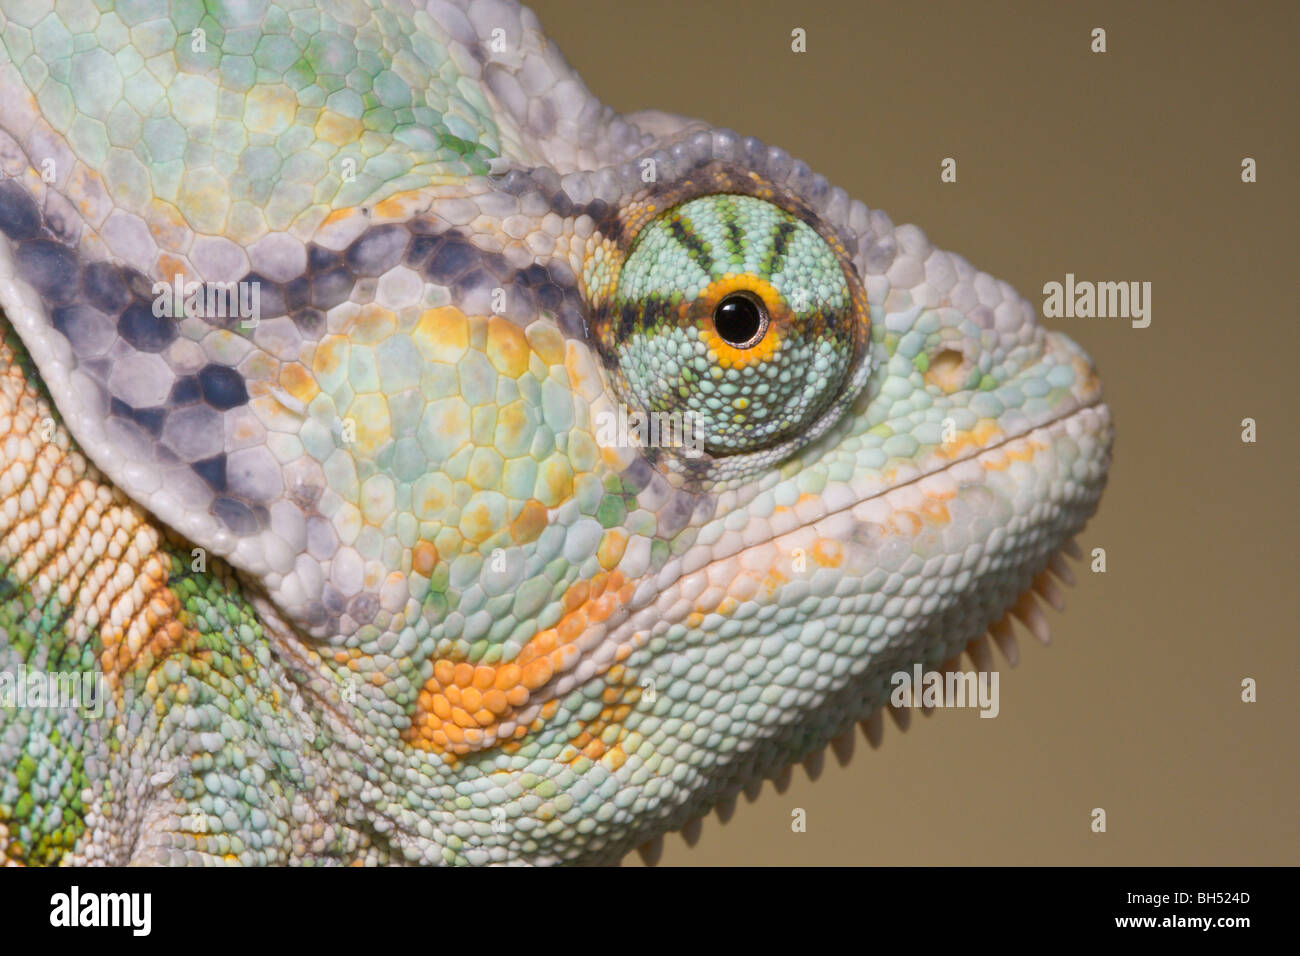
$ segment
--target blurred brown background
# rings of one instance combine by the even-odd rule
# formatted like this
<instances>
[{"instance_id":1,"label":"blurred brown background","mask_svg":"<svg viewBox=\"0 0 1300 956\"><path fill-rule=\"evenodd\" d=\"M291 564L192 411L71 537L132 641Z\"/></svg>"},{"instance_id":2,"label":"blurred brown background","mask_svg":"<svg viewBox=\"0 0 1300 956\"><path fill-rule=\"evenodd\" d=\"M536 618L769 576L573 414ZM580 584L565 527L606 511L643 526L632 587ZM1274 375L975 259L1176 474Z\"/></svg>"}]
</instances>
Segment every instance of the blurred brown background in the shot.
<instances>
[{"instance_id":1,"label":"blurred brown background","mask_svg":"<svg viewBox=\"0 0 1300 956\"><path fill-rule=\"evenodd\" d=\"M655 108L691 115L786 148L836 184L1012 284L1040 307L1043 282L1079 279L1152 282L1152 324L1140 331L1121 319L1051 319L1097 360L1118 427L1114 466L1100 512L1079 540L1084 549L1106 548L1109 571L1097 576L1079 565L1064 617L1049 610L1054 644L1044 649L1021 631L1022 664L1002 673L1000 717L982 721L973 710L941 712L900 735L887 720L883 748L873 752L863 743L847 769L831 760L815 785L800 770L784 796L769 786L724 827L711 817L695 850L669 836L665 864L1300 864L1297 548L1296 410L1298 146L1295 3L909 4L727 0L595 4L578 0L535 0L543 25L596 94L620 111ZM1249 415L1258 422L1258 444L1242 444L1240 421ZM1258 703L1240 702L1242 678L1258 680ZM1093 807L1107 809L1108 833L1089 831ZM1089 52L1093 27L1107 30L1107 54ZM938 179L943 157L957 159L957 184ZM807 53L790 53L790 32L807 30ZM1258 183L1241 183L1241 160L1258 162ZM806 834L789 830L795 806L809 814Z\"/></svg>"}]
</instances>

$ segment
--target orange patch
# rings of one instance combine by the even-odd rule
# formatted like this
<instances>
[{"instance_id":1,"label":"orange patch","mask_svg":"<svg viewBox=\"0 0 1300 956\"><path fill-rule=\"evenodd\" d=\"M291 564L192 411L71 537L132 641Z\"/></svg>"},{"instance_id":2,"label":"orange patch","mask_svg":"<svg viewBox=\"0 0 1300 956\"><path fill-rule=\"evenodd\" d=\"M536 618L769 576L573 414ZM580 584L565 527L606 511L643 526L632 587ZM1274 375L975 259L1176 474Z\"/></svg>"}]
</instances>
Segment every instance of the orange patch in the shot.
<instances>
[{"instance_id":1,"label":"orange patch","mask_svg":"<svg viewBox=\"0 0 1300 956\"><path fill-rule=\"evenodd\" d=\"M318 378L334 372L338 369L348 353L348 343L345 337L337 335L331 335L322 340L315 350L313 357L313 368Z\"/></svg>"},{"instance_id":2,"label":"orange patch","mask_svg":"<svg viewBox=\"0 0 1300 956\"><path fill-rule=\"evenodd\" d=\"M181 260L172 254L164 252L158 256L156 263L157 272L164 277L166 282L174 288L175 277L180 274L182 290L191 279L187 274L186 264ZM178 311L183 307L184 299L173 303L174 310Z\"/></svg>"},{"instance_id":3,"label":"orange patch","mask_svg":"<svg viewBox=\"0 0 1300 956\"><path fill-rule=\"evenodd\" d=\"M345 221L358 213L357 207L346 207L344 208L335 210L326 215L321 224L321 228L325 228Z\"/></svg>"},{"instance_id":4,"label":"orange patch","mask_svg":"<svg viewBox=\"0 0 1300 956\"><path fill-rule=\"evenodd\" d=\"M412 569L418 574L426 578L431 577L439 558L436 548L432 543L420 539L413 550L412 561Z\"/></svg>"},{"instance_id":5,"label":"orange patch","mask_svg":"<svg viewBox=\"0 0 1300 956\"><path fill-rule=\"evenodd\" d=\"M616 744L605 755L603 762L607 770L613 772L618 770L627 761L627 755L623 750L621 746Z\"/></svg>"},{"instance_id":6,"label":"orange patch","mask_svg":"<svg viewBox=\"0 0 1300 956\"><path fill-rule=\"evenodd\" d=\"M946 524L951 520L948 510L943 502L935 499L928 498L921 508L921 514L928 522L936 524Z\"/></svg>"},{"instance_id":7,"label":"orange patch","mask_svg":"<svg viewBox=\"0 0 1300 956\"><path fill-rule=\"evenodd\" d=\"M435 660L433 674L420 691L411 725L402 737L413 747L440 753L465 754L493 747L510 737L521 738L555 714L559 702L551 698L542 705L540 717L527 725L518 722L522 712L554 678L575 668L582 658L576 643L590 626L603 622L632 598L635 584L616 571L575 583L563 597L564 614L556 625L531 637L514 660L489 666L448 658Z\"/></svg>"},{"instance_id":8,"label":"orange patch","mask_svg":"<svg viewBox=\"0 0 1300 956\"><path fill-rule=\"evenodd\" d=\"M1011 446L1005 446L999 450L1003 454L997 458L986 458L980 461L981 466L987 470L994 471L1001 471L1006 469L1015 461L1029 462L1040 451L1044 450L1048 447L1037 441L1027 441L1023 445Z\"/></svg>"},{"instance_id":9,"label":"orange patch","mask_svg":"<svg viewBox=\"0 0 1300 956\"><path fill-rule=\"evenodd\" d=\"M597 551L597 559L603 569L612 570L619 564L625 552L628 539L627 535L617 529L610 529L603 536Z\"/></svg>"},{"instance_id":10,"label":"orange patch","mask_svg":"<svg viewBox=\"0 0 1300 956\"><path fill-rule=\"evenodd\" d=\"M818 539L812 550L812 556L817 563L824 567L839 567L843 559L842 549L840 543L832 539Z\"/></svg>"},{"instance_id":11,"label":"orange patch","mask_svg":"<svg viewBox=\"0 0 1300 956\"><path fill-rule=\"evenodd\" d=\"M432 202L433 197L425 186L420 188L398 192L382 200L374 206L374 221L395 220L408 220L414 212L428 209ZM442 177L431 177L429 185L438 185L448 180Z\"/></svg>"},{"instance_id":12,"label":"orange patch","mask_svg":"<svg viewBox=\"0 0 1300 956\"><path fill-rule=\"evenodd\" d=\"M382 342L392 334L396 327L396 317L391 311L375 304L367 304L361 308L348 325L347 336L351 342L359 344L376 344Z\"/></svg>"},{"instance_id":13,"label":"orange patch","mask_svg":"<svg viewBox=\"0 0 1300 956\"><path fill-rule=\"evenodd\" d=\"M469 348L469 318L451 305L423 311L410 336L425 359L435 362L456 363Z\"/></svg>"},{"instance_id":14,"label":"orange patch","mask_svg":"<svg viewBox=\"0 0 1300 956\"><path fill-rule=\"evenodd\" d=\"M188 223L177 207L168 201L155 198L148 203L152 214L146 217L146 224L160 249L174 249L185 248L191 231ZM159 274L156 267L155 274Z\"/></svg>"},{"instance_id":15,"label":"orange patch","mask_svg":"<svg viewBox=\"0 0 1300 956\"><path fill-rule=\"evenodd\" d=\"M642 689L635 685L635 675L619 664L606 673L605 678L607 685L601 696L603 707L595 717L582 723L580 732L568 741L569 747L561 753L559 760L572 763L584 758L591 760L602 760L610 770L618 769L628 757L619 744L627 734L623 724L642 694Z\"/></svg>"},{"instance_id":16,"label":"orange patch","mask_svg":"<svg viewBox=\"0 0 1300 956\"><path fill-rule=\"evenodd\" d=\"M981 419L971 431L959 431L950 442L945 442L938 446L937 453L942 456L951 460L956 460L964 456L967 451L978 451L986 448L1002 437L1003 433L993 420Z\"/></svg>"},{"instance_id":17,"label":"orange patch","mask_svg":"<svg viewBox=\"0 0 1300 956\"><path fill-rule=\"evenodd\" d=\"M785 584L789 582L790 578L780 568L773 566L766 573L762 585L764 592L767 597L772 597Z\"/></svg>"},{"instance_id":18,"label":"orange patch","mask_svg":"<svg viewBox=\"0 0 1300 956\"><path fill-rule=\"evenodd\" d=\"M178 597L167 587L171 558L156 552L148 555L135 578L135 586L119 595L100 631L103 648L100 663L111 687L117 687L124 676L138 665L148 669L174 652L187 646L197 639L197 634L180 621L181 607Z\"/></svg>"},{"instance_id":19,"label":"orange patch","mask_svg":"<svg viewBox=\"0 0 1300 956\"><path fill-rule=\"evenodd\" d=\"M284 365L280 374L280 383L287 393L305 405L309 405L315 398L319 392L319 387L313 377L300 363L295 362Z\"/></svg>"},{"instance_id":20,"label":"orange patch","mask_svg":"<svg viewBox=\"0 0 1300 956\"><path fill-rule=\"evenodd\" d=\"M531 350L523 332L517 325L505 318L494 315L488 319L486 354L497 371L508 378L517 379L523 376L528 369Z\"/></svg>"}]
</instances>

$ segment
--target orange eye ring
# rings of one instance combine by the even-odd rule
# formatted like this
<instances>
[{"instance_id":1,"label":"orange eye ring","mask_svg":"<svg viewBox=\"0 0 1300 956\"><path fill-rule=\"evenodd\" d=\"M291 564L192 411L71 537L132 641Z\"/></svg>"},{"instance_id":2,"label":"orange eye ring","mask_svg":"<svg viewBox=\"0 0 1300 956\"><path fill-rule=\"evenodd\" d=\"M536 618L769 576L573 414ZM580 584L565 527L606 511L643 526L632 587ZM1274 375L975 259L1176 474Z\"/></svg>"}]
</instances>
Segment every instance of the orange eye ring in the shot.
<instances>
[{"instance_id":1,"label":"orange eye ring","mask_svg":"<svg viewBox=\"0 0 1300 956\"><path fill-rule=\"evenodd\" d=\"M765 304L753 292L737 291L724 296L715 307L712 316L714 332L735 349L748 349L758 344L765 336L770 320Z\"/></svg>"},{"instance_id":2,"label":"orange eye ring","mask_svg":"<svg viewBox=\"0 0 1300 956\"><path fill-rule=\"evenodd\" d=\"M726 369L738 369L769 362L779 351L793 317L785 300L772 284L759 276L747 273L728 273L707 286L694 300L684 305L684 317L699 329L701 336L717 364ZM734 340L717 327L717 311L726 300L738 298L749 301L760 314L758 326L745 340Z\"/></svg>"}]
</instances>

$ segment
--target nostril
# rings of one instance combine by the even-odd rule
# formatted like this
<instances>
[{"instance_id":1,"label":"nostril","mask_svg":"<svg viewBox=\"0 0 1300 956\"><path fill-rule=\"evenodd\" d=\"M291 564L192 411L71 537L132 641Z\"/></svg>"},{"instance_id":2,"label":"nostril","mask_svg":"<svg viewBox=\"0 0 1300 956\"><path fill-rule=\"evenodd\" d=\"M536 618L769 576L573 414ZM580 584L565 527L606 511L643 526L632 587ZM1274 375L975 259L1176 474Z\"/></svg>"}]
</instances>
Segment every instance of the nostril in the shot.
<instances>
[{"instance_id":1,"label":"nostril","mask_svg":"<svg viewBox=\"0 0 1300 956\"><path fill-rule=\"evenodd\" d=\"M969 375L966 359L962 352L954 349L943 349L932 357L924 377L927 384L932 385L947 393L952 393L963 387Z\"/></svg>"}]
</instances>

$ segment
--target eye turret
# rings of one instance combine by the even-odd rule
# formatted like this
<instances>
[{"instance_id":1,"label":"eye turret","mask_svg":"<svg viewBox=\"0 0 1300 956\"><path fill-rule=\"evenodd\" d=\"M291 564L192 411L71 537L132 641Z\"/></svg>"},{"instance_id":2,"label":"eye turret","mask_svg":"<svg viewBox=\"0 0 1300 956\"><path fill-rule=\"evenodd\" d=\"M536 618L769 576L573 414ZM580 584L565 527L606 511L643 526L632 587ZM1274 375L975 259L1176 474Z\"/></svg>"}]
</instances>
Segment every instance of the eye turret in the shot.
<instances>
[{"instance_id":1,"label":"eye turret","mask_svg":"<svg viewBox=\"0 0 1300 956\"><path fill-rule=\"evenodd\" d=\"M693 198L658 215L639 231L619 271L603 335L606 354L613 356L615 385L625 402L643 412L682 415L702 434L706 452L715 459L761 452L785 444L793 446L844 392L853 370L861 361L867 324L840 255L812 226L774 203L748 195L722 193Z\"/></svg>"}]
</instances>

